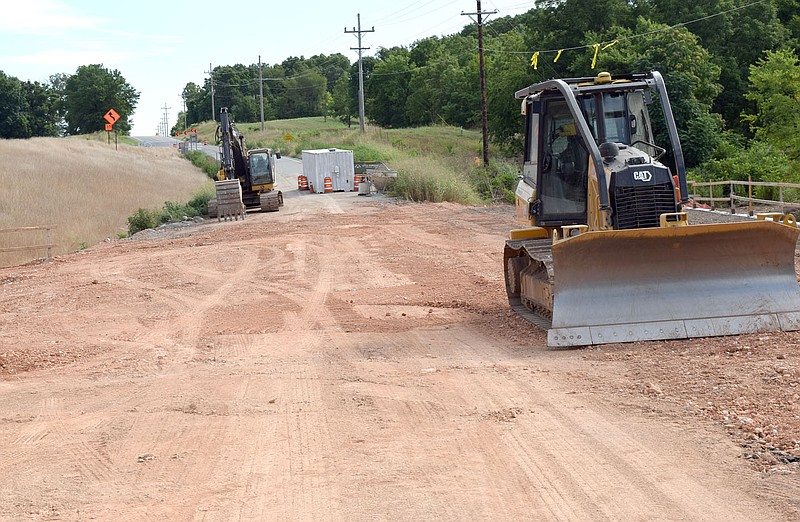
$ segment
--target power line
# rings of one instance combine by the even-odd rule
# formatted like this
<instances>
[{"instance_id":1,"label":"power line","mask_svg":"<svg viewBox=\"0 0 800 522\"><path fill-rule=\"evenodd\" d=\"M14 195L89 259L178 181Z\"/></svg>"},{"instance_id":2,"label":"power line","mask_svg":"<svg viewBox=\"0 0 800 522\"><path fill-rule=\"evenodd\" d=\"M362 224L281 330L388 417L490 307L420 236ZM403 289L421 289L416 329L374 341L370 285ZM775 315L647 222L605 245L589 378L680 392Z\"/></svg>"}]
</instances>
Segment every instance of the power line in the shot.
<instances>
[{"instance_id":1,"label":"power line","mask_svg":"<svg viewBox=\"0 0 800 522\"><path fill-rule=\"evenodd\" d=\"M416 5L428 0L418 0L394 12L382 17L375 20L375 23L380 23L386 20L392 19L401 13L410 9Z\"/></svg>"},{"instance_id":2,"label":"power line","mask_svg":"<svg viewBox=\"0 0 800 522\"><path fill-rule=\"evenodd\" d=\"M458 3L459 0L455 0L439 7L438 7L422 12L415 16L411 16L404 18L395 19L390 23L385 23L381 25L388 26L406 22L430 15L430 14L441 10L452 5L453 4Z\"/></svg>"}]
</instances>

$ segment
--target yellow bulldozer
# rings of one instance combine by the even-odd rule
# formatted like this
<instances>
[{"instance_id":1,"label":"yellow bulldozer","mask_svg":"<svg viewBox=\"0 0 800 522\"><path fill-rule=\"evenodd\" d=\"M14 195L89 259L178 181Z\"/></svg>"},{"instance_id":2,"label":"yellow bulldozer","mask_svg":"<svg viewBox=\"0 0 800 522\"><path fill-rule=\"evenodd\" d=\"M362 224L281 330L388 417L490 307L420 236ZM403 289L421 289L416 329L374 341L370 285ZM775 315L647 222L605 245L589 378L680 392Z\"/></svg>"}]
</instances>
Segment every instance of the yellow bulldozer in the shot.
<instances>
[{"instance_id":1,"label":"yellow bulldozer","mask_svg":"<svg viewBox=\"0 0 800 522\"><path fill-rule=\"evenodd\" d=\"M517 91L525 119L524 164L516 192L516 221L527 226L511 232L504 253L505 282L510 305L521 316L547 330L548 346L576 346L647 340L674 339L800 329L800 290L795 273L794 256L799 230L792 215L720 224L691 224L683 208L688 202L686 175L681 146L663 77L656 71L612 77L606 72L595 77L548 80ZM656 146L648 108L658 100L669 139L669 150ZM667 154L673 159L674 172L659 160Z\"/></svg>"}]
</instances>

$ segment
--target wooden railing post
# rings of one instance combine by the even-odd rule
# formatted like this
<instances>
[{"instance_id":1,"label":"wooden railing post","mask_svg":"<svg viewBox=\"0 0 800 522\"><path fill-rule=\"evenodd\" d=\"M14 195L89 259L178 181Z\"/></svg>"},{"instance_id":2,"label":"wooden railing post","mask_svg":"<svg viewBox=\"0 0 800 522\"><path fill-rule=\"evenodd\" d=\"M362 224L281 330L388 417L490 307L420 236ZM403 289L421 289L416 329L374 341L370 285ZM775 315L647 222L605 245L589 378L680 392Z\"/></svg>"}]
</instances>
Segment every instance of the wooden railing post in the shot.
<instances>
[{"instance_id":1,"label":"wooden railing post","mask_svg":"<svg viewBox=\"0 0 800 522\"><path fill-rule=\"evenodd\" d=\"M709 184L710 202L710 206L712 211L715 210L715 204L713 192L713 184Z\"/></svg>"},{"instance_id":2,"label":"wooden railing post","mask_svg":"<svg viewBox=\"0 0 800 522\"><path fill-rule=\"evenodd\" d=\"M46 260L48 261L51 259L52 255L52 228L48 225L46 232L47 245L46 254Z\"/></svg>"}]
</instances>

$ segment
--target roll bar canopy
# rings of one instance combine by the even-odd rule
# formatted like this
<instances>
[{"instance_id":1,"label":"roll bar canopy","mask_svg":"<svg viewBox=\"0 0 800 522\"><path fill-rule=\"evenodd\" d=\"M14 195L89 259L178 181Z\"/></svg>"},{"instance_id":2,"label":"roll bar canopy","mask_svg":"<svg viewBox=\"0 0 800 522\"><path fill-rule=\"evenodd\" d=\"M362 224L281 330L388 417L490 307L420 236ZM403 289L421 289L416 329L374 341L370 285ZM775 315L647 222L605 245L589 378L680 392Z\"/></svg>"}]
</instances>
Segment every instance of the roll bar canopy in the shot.
<instances>
[{"instance_id":1,"label":"roll bar canopy","mask_svg":"<svg viewBox=\"0 0 800 522\"><path fill-rule=\"evenodd\" d=\"M676 171L678 177L682 204L688 203L688 191L683 153L665 85L662 75L655 70L648 73L638 73L616 76L613 81L606 73L596 77L586 77L566 79L553 79L531 85L514 93L517 99L523 99L550 90L558 91L566 102L573 117L577 123L579 133L588 145L591 157L601 186L606 187L605 171L601 154L580 108L576 95L595 92L612 91L631 91L648 89L656 91L660 99L669 137L672 145ZM600 190L600 209L606 211L611 211L607 190Z\"/></svg>"}]
</instances>

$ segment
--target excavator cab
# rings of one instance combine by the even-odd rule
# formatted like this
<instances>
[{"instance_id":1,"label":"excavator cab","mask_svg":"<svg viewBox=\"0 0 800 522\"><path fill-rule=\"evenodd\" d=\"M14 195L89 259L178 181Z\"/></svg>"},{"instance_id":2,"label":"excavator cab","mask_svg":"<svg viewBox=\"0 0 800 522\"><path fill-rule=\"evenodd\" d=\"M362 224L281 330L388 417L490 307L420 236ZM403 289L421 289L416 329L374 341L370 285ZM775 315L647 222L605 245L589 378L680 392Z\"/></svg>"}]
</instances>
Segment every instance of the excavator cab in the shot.
<instances>
[{"instance_id":1,"label":"excavator cab","mask_svg":"<svg viewBox=\"0 0 800 522\"><path fill-rule=\"evenodd\" d=\"M791 218L782 223L765 220L711 225L689 225L687 213L681 211L688 195L682 150L664 81L658 72L611 77L607 72L593 78L554 79L517 91L526 123L522 175L516 190L516 221L530 227L512 231L505 247L504 268L509 305L522 316L547 330L550 346L573 346L644 340L686 338L763 331L800 330L800 292L794 270L794 250L800 232ZM648 107L657 95L669 139L671 167L660 161L668 149L655 144Z\"/></svg>"},{"instance_id":2,"label":"excavator cab","mask_svg":"<svg viewBox=\"0 0 800 522\"><path fill-rule=\"evenodd\" d=\"M259 150L257 151L250 151L249 157L250 167L251 182L254 189L272 187L275 182L274 172L275 168L275 161L274 157L269 150Z\"/></svg>"}]
</instances>

